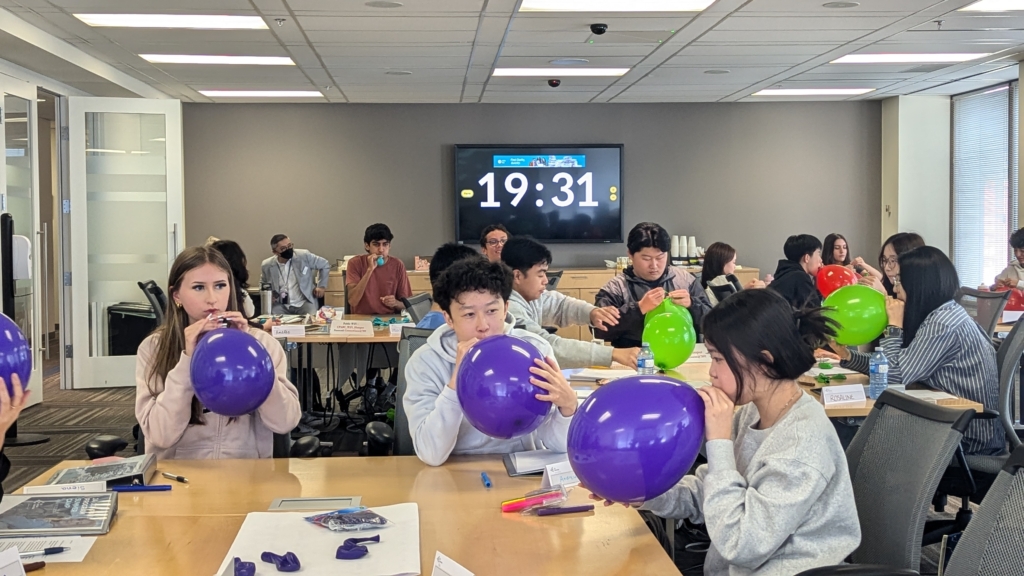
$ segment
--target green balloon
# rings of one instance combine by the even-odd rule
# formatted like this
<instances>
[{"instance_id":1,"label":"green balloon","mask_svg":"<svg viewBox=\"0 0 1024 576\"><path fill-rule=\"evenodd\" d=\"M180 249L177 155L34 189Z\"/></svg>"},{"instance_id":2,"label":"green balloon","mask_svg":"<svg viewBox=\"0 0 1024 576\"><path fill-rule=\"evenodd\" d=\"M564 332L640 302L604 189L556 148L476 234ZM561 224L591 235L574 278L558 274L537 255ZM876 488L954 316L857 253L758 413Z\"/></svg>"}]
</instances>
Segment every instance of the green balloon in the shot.
<instances>
[{"instance_id":1,"label":"green balloon","mask_svg":"<svg viewBox=\"0 0 1024 576\"><path fill-rule=\"evenodd\" d=\"M687 308L677 304L667 297L660 304L645 315L644 326L646 327L652 318L660 314L667 313L681 315L692 325L693 321L692 316Z\"/></svg>"},{"instance_id":2,"label":"green balloon","mask_svg":"<svg viewBox=\"0 0 1024 576\"><path fill-rule=\"evenodd\" d=\"M643 341L648 343L657 367L662 370L670 370L676 368L682 364L692 355L696 342L696 333L692 323L692 317L688 322L689 312L684 309L686 316L676 313L661 313L650 318L643 332Z\"/></svg>"},{"instance_id":3,"label":"green balloon","mask_svg":"<svg viewBox=\"0 0 1024 576\"><path fill-rule=\"evenodd\" d=\"M823 304L826 308L825 315L837 321L839 325L837 332L836 342L848 346L857 346L869 343L882 334L888 322L884 295L869 287L861 285L852 285L840 288L828 296Z\"/></svg>"}]
</instances>

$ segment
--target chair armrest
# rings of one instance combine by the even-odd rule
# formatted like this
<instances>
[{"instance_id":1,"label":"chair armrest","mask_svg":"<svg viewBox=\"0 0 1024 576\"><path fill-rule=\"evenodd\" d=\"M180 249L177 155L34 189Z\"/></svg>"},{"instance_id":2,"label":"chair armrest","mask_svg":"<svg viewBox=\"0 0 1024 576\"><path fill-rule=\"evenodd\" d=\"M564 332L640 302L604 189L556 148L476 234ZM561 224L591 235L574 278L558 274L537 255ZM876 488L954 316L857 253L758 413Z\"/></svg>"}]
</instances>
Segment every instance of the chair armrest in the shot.
<instances>
[{"instance_id":1,"label":"chair armrest","mask_svg":"<svg viewBox=\"0 0 1024 576\"><path fill-rule=\"evenodd\" d=\"M898 569L890 566L878 565L863 565L840 565L823 567L807 570L798 574L797 576L918 576L918 572L907 569Z\"/></svg>"}]
</instances>

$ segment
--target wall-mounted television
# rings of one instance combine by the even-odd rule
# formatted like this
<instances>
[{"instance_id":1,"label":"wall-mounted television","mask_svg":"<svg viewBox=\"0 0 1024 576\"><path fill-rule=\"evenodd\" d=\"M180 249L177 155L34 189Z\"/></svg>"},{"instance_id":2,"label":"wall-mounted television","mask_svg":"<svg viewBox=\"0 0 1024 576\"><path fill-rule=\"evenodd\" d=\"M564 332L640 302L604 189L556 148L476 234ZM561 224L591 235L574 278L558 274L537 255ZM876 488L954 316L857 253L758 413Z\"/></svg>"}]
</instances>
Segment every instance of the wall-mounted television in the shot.
<instances>
[{"instance_id":1,"label":"wall-mounted television","mask_svg":"<svg viewBox=\"0 0 1024 576\"><path fill-rule=\"evenodd\" d=\"M552 145L504 146L457 145L455 152L456 237L459 242L478 244L482 230L490 224L503 224L512 235L528 235L546 243L622 243L622 145L556 146Z\"/></svg>"}]
</instances>

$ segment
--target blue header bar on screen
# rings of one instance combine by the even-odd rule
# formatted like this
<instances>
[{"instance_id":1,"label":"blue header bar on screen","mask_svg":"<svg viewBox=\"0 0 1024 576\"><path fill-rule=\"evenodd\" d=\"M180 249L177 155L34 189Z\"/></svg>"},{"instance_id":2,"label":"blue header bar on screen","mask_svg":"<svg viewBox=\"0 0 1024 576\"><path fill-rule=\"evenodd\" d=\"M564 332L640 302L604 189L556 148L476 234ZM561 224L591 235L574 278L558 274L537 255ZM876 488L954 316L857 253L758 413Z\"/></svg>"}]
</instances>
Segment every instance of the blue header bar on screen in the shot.
<instances>
[{"instance_id":1,"label":"blue header bar on screen","mask_svg":"<svg viewBox=\"0 0 1024 576\"><path fill-rule=\"evenodd\" d=\"M554 168L586 168L586 155L493 155L493 168L527 168L532 167L543 168L547 167Z\"/></svg>"}]
</instances>

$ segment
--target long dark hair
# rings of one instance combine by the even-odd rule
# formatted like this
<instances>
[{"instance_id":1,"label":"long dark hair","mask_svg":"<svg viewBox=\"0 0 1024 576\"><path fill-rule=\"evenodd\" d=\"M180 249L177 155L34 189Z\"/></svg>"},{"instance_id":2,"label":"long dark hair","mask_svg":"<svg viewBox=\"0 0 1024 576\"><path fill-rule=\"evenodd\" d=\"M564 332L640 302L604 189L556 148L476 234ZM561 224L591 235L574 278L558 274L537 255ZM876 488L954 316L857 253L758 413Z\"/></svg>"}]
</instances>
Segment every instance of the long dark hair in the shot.
<instances>
[{"instance_id":1,"label":"long dark hair","mask_svg":"<svg viewBox=\"0 0 1024 576\"><path fill-rule=\"evenodd\" d=\"M843 235L836 233L832 233L825 237L822 252L822 261L823 265L839 265L846 266L850 264L851 260L849 247L849 243ZM837 240L843 240L847 245L847 251L845 259L841 262L837 262L834 257L834 247Z\"/></svg>"},{"instance_id":2,"label":"long dark hair","mask_svg":"<svg viewBox=\"0 0 1024 576\"><path fill-rule=\"evenodd\" d=\"M229 240L218 240L211 244L211 247L220 252L229 264L234 281L236 296L240 305L243 300L248 287L249 273L247 269L247 259L245 254L241 247L237 242Z\"/></svg>"},{"instance_id":3,"label":"long dark hair","mask_svg":"<svg viewBox=\"0 0 1024 576\"><path fill-rule=\"evenodd\" d=\"M836 335L836 322L823 316L821 308L794 309L782 296L771 290L744 290L725 299L703 317L702 328L705 340L722 355L737 380L736 400L741 396L748 378L752 378L756 370L773 380L796 380L815 364L814 350Z\"/></svg>"},{"instance_id":4,"label":"long dark hair","mask_svg":"<svg viewBox=\"0 0 1024 576\"><path fill-rule=\"evenodd\" d=\"M710 281L724 273L724 268L736 255L736 250L729 245L721 242L714 242L705 251L704 262L701 274L701 284L706 289Z\"/></svg>"},{"instance_id":5,"label":"long dark hair","mask_svg":"<svg viewBox=\"0 0 1024 576\"><path fill-rule=\"evenodd\" d=\"M879 265L879 269L882 273L882 283L889 295L895 295L894 290L894 286L885 271L885 267L883 262L884 256L884 250L887 245L891 245L897 257L914 249L920 247L925 246L925 241L919 234L911 232L912 233L898 233L891 236L882 244L878 257Z\"/></svg>"},{"instance_id":6,"label":"long dark hair","mask_svg":"<svg viewBox=\"0 0 1024 576\"><path fill-rule=\"evenodd\" d=\"M904 326L903 347L907 347L912 342L925 318L937 308L953 300L960 284L956 269L947 256L939 249L929 246L921 246L899 256L901 286L906 294L906 302L904 314Z\"/></svg>"}]
</instances>

